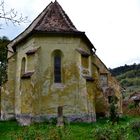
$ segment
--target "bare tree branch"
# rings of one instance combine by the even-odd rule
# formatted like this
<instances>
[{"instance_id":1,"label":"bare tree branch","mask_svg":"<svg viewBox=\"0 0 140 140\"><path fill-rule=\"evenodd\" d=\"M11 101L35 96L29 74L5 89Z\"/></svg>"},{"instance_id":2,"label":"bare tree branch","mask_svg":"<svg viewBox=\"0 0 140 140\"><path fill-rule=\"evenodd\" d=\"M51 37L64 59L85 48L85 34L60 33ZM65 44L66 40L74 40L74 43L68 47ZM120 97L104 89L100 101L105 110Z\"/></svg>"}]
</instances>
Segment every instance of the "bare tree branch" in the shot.
<instances>
[{"instance_id":1,"label":"bare tree branch","mask_svg":"<svg viewBox=\"0 0 140 140\"><path fill-rule=\"evenodd\" d=\"M23 16L21 13L20 16L16 10L15 12L15 9L6 10L5 8L5 4L4 0L1 0L0 5L0 20L5 20L5 22L8 26L8 22L12 22L14 25L18 24L19 26L20 23L24 23L28 22L28 18L27 17L23 17ZM0 23L0 28L2 25L2 23Z\"/></svg>"}]
</instances>

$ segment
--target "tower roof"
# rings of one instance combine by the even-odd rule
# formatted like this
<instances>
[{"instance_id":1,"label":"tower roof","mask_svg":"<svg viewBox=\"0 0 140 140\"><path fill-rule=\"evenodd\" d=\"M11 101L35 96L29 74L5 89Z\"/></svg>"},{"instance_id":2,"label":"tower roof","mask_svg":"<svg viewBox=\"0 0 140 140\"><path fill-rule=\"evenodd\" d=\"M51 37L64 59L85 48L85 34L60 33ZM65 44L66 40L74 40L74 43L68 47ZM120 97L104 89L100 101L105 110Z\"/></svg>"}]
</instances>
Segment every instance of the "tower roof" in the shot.
<instances>
[{"instance_id":1,"label":"tower roof","mask_svg":"<svg viewBox=\"0 0 140 140\"><path fill-rule=\"evenodd\" d=\"M39 31L60 32L78 32L78 31L70 19L62 8L56 0L53 4L51 1L51 4L45 9L45 13L43 17L41 18L40 19L38 23L36 25L34 29L35 30Z\"/></svg>"},{"instance_id":2,"label":"tower roof","mask_svg":"<svg viewBox=\"0 0 140 140\"><path fill-rule=\"evenodd\" d=\"M15 50L16 47L15 46L25 38L26 38L30 35L34 33L54 33L58 34L62 33L69 34L73 34L80 35L80 37L83 37L86 42L90 44L91 48L94 48L96 50L90 41L87 37L84 32L78 31L70 19L62 8L59 3L55 0L55 2L51 2L38 16L24 31L13 40L11 42L8 46L9 50L11 47Z\"/></svg>"}]
</instances>

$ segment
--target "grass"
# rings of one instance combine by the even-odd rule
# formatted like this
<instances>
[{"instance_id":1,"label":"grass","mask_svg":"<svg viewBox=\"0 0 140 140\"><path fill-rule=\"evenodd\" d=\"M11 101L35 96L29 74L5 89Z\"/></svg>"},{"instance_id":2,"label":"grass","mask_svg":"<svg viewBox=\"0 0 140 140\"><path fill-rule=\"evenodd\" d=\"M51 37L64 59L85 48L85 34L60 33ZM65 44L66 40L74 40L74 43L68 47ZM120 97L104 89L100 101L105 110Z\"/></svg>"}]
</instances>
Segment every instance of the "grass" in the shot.
<instances>
[{"instance_id":1,"label":"grass","mask_svg":"<svg viewBox=\"0 0 140 140\"><path fill-rule=\"evenodd\" d=\"M124 117L120 120L119 124L112 125L107 119L100 119L95 123L72 123L60 128L61 127L56 127L56 125L48 124L44 122L44 123L33 124L30 126L21 126L15 121L9 121L3 122L5 121L0 121L0 140L101 140L103 136L104 137L108 138L108 140L126 140L124 139L136 140L136 139L139 135L136 134L135 137L133 134L132 127L132 122L138 122L140 118L140 117ZM139 128L139 132L140 130L140 126L138 126ZM133 127L135 128L136 123Z\"/></svg>"}]
</instances>

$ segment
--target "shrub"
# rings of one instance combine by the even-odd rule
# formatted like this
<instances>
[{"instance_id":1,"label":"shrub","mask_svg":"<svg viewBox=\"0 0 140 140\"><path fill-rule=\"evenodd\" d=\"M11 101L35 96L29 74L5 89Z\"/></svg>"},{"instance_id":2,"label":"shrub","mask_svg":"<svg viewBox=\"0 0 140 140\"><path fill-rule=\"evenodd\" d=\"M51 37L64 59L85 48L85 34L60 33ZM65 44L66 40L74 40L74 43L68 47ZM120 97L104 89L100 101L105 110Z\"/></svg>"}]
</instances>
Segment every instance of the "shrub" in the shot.
<instances>
[{"instance_id":1,"label":"shrub","mask_svg":"<svg viewBox=\"0 0 140 140\"><path fill-rule=\"evenodd\" d=\"M128 106L129 109L134 109L135 107L135 103L130 103Z\"/></svg>"},{"instance_id":2,"label":"shrub","mask_svg":"<svg viewBox=\"0 0 140 140\"><path fill-rule=\"evenodd\" d=\"M132 132L133 136L138 140L140 140L140 121L134 121L136 122L132 122L130 125Z\"/></svg>"},{"instance_id":3,"label":"shrub","mask_svg":"<svg viewBox=\"0 0 140 140\"><path fill-rule=\"evenodd\" d=\"M51 119L50 117L49 124L54 125L58 124L57 123L57 118L56 117L52 117Z\"/></svg>"},{"instance_id":4,"label":"shrub","mask_svg":"<svg viewBox=\"0 0 140 140\"><path fill-rule=\"evenodd\" d=\"M116 96L112 96L110 106L110 114L109 119L110 117L110 122L111 120L113 125L116 121L118 124L119 119L119 116L117 112L117 103L116 105L117 101L117 97Z\"/></svg>"},{"instance_id":5,"label":"shrub","mask_svg":"<svg viewBox=\"0 0 140 140\"><path fill-rule=\"evenodd\" d=\"M94 129L93 132L93 136L95 139L96 140L127 140L127 127L117 125L113 125L113 126L109 123L103 127L99 127Z\"/></svg>"},{"instance_id":6,"label":"shrub","mask_svg":"<svg viewBox=\"0 0 140 140\"><path fill-rule=\"evenodd\" d=\"M50 130L47 135L47 140L71 140L70 135L71 132L69 128L67 127L68 128L62 127L57 127L50 129Z\"/></svg>"}]
</instances>

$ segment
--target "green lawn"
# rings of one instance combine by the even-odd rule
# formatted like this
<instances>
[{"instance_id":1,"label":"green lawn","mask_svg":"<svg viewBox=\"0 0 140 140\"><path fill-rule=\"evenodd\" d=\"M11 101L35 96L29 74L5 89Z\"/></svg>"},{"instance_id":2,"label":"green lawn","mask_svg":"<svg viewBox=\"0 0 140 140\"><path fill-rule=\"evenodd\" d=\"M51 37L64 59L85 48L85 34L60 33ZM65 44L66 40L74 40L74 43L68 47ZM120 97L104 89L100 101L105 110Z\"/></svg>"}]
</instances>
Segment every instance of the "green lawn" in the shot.
<instances>
[{"instance_id":1,"label":"green lawn","mask_svg":"<svg viewBox=\"0 0 140 140\"><path fill-rule=\"evenodd\" d=\"M5 121L0 121L0 140L137 140L140 136L140 117L123 117L119 122L118 124L113 125L106 119L101 119L99 120L95 123L74 123L68 124L63 127L64 128L56 127L56 125L45 123L32 124L31 126L21 126L15 121L9 121L3 122Z\"/></svg>"}]
</instances>

